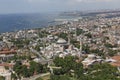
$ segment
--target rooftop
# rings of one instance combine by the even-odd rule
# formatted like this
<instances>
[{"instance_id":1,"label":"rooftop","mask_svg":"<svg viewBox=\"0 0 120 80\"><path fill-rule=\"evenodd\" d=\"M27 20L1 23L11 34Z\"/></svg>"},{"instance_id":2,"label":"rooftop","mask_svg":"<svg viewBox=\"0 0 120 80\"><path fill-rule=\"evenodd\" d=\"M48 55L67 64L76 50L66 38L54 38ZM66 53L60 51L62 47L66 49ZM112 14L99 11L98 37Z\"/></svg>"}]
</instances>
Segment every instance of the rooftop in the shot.
<instances>
[{"instance_id":1,"label":"rooftop","mask_svg":"<svg viewBox=\"0 0 120 80\"><path fill-rule=\"evenodd\" d=\"M10 50L12 51L0 51L0 54L13 54L17 52L14 50Z\"/></svg>"},{"instance_id":2,"label":"rooftop","mask_svg":"<svg viewBox=\"0 0 120 80\"><path fill-rule=\"evenodd\" d=\"M112 63L110 64L117 67L120 67L120 56L114 56L111 58L117 61Z\"/></svg>"}]
</instances>

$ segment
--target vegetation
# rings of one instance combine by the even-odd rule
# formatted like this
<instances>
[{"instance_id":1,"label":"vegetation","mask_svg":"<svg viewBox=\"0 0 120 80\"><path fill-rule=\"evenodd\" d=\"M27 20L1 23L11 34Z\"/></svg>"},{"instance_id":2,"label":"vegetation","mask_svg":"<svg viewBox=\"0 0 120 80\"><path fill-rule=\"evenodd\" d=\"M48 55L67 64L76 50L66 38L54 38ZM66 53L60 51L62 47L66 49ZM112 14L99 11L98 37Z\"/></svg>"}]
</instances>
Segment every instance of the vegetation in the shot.
<instances>
[{"instance_id":1,"label":"vegetation","mask_svg":"<svg viewBox=\"0 0 120 80\"><path fill-rule=\"evenodd\" d=\"M117 54L118 52L118 50L114 50L110 49L108 51L108 55L111 56L113 56Z\"/></svg>"},{"instance_id":2,"label":"vegetation","mask_svg":"<svg viewBox=\"0 0 120 80\"><path fill-rule=\"evenodd\" d=\"M23 64L19 61L17 61L13 68L13 69L16 73L16 74L20 79L22 75L24 77L29 77L35 75L33 74L45 73L47 70L47 65L43 65L35 62L33 61L30 62L30 66L25 65L21 65ZM11 75L15 78L14 79L16 78L15 74ZM28 69L28 67L29 67L29 68Z\"/></svg>"},{"instance_id":3,"label":"vegetation","mask_svg":"<svg viewBox=\"0 0 120 80\"><path fill-rule=\"evenodd\" d=\"M80 48L80 42L75 40L76 39L71 39L70 43L74 45L75 47Z\"/></svg>"},{"instance_id":4,"label":"vegetation","mask_svg":"<svg viewBox=\"0 0 120 80\"><path fill-rule=\"evenodd\" d=\"M83 51L85 51L85 53L90 53L90 50L88 45L83 45L82 48Z\"/></svg>"},{"instance_id":5,"label":"vegetation","mask_svg":"<svg viewBox=\"0 0 120 80\"><path fill-rule=\"evenodd\" d=\"M91 33L88 33L84 35L88 37L88 38L92 38L92 34Z\"/></svg>"},{"instance_id":6,"label":"vegetation","mask_svg":"<svg viewBox=\"0 0 120 80\"><path fill-rule=\"evenodd\" d=\"M83 29L80 29L78 27L76 31L77 35L78 36L86 31L83 31Z\"/></svg>"},{"instance_id":7,"label":"vegetation","mask_svg":"<svg viewBox=\"0 0 120 80\"><path fill-rule=\"evenodd\" d=\"M59 69L54 69L53 73L55 74L51 74L50 79L51 80L120 80L119 76L118 78L119 74L119 73L116 67L114 67L107 63L96 64L92 65L88 68L83 68L83 64L82 66L81 62L76 62L76 60L78 60L76 57L68 56L64 58L62 58L56 57L54 60L54 62L57 67L62 67Z\"/></svg>"},{"instance_id":8,"label":"vegetation","mask_svg":"<svg viewBox=\"0 0 120 80\"><path fill-rule=\"evenodd\" d=\"M0 75L0 80L5 80L5 77L1 76Z\"/></svg>"},{"instance_id":9,"label":"vegetation","mask_svg":"<svg viewBox=\"0 0 120 80\"><path fill-rule=\"evenodd\" d=\"M107 43L106 42L105 47L109 48L113 48L117 46Z\"/></svg>"},{"instance_id":10,"label":"vegetation","mask_svg":"<svg viewBox=\"0 0 120 80\"><path fill-rule=\"evenodd\" d=\"M40 51L40 47L42 46L38 45L36 47L35 45L35 50Z\"/></svg>"},{"instance_id":11,"label":"vegetation","mask_svg":"<svg viewBox=\"0 0 120 80\"><path fill-rule=\"evenodd\" d=\"M13 44L17 46L19 48L23 48L25 44L26 45L29 45L30 40L28 39L19 39L15 40L17 39L13 39L10 41L14 43Z\"/></svg>"},{"instance_id":12,"label":"vegetation","mask_svg":"<svg viewBox=\"0 0 120 80\"><path fill-rule=\"evenodd\" d=\"M103 50L95 49L94 50L90 50L91 53L94 53L98 55L99 56L105 56L105 52L104 54Z\"/></svg>"},{"instance_id":13,"label":"vegetation","mask_svg":"<svg viewBox=\"0 0 120 80\"><path fill-rule=\"evenodd\" d=\"M11 75L11 79L13 80L17 80L17 78L16 74L12 73Z\"/></svg>"},{"instance_id":14,"label":"vegetation","mask_svg":"<svg viewBox=\"0 0 120 80\"><path fill-rule=\"evenodd\" d=\"M40 31L42 32L38 32L40 33L38 34L40 38L46 37L49 33L45 31Z\"/></svg>"},{"instance_id":15,"label":"vegetation","mask_svg":"<svg viewBox=\"0 0 120 80\"><path fill-rule=\"evenodd\" d=\"M36 79L37 80L49 80L50 78L50 74L43 76Z\"/></svg>"},{"instance_id":16,"label":"vegetation","mask_svg":"<svg viewBox=\"0 0 120 80\"><path fill-rule=\"evenodd\" d=\"M42 78L38 78L35 80L44 80Z\"/></svg>"},{"instance_id":17,"label":"vegetation","mask_svg":"<svg viewBox=\"0 0 120 80\"><path fill-rule=\"evenodd\" d=\"M67 33L63 33L63 32L59 34L56 35L60 38L64 38L62 39L68 40L68 34Z\"/></svg>"},{"instance_id":18,"label":"vegetation","mask_svg":"<svg viewBox=\"0 0 120 80\"><path fill-rule=\"evenodd\" d=\"M104 63L102 64L98 64L94 65L90 68L88 69L88 73L89 74L85 75L88 79L89 80L120 80L120 78L117 78L117 74L120 74L118 73L117 72L117 68L110 65L111 64Z\"/></svg>"},{"instance_id":19,"label":"vegetation","mask_svg":"<svg viewBox=\"0 0 120 80\"><path fill-rule=\"evenodd\" d=\"M14 60L14 61L21 60L30 60L31 62L32 59L30 55L21 55L23 56L15 54L13 58L9 59L9 61Z\"/></svg>"},{"instance_id":20,"label":"vegetation","mask_svg":"<svg viewBox=\"0 0 120 80\"><path fill-rule=\"evenodd\" d=\"M52 75L50 76L51 80L71 80L70 77L62 75Z\"/></svg>"},{"instance_id":21,"label":"vegetation","mask_svg":"<svg viewBox=\"0 0 120 80\"><path fill-rule=\"evenodd\" d=\"M4 40L2 39L4 38L0 37L0 41Z\"/></svg>"}]
</instances>

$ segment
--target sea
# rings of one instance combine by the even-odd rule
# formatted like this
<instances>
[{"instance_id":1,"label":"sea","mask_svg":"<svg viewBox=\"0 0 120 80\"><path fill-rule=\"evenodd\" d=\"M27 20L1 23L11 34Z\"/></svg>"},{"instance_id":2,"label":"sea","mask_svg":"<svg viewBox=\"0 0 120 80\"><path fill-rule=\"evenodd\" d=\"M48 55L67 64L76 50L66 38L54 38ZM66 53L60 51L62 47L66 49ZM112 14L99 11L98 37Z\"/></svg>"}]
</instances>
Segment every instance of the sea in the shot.
<instances>
[{"instance_id":1,"label":"sea","mask_svg":"<svg viewBox=\"0 0 120 80\"><path fill-rule=\"evenodd\" d=\"M0 33L13 31L25 29L38 28L46 27L50 25L55 25L56 24L54 20L58 17L58 14L46 14L34 13L32 14L1 14L0 17Z\"/></svg>"},{"instance_id":2,"label":"sea","mask_svg":"<svg viewBox=\"0 0 120 80\"><path fill-rule=\"evenodd\" d=\"M65 19L76 18L73 16L60 16L59 13L43 13L45 14L41 13L28 13L24 14L0 14L0 33L15 31L26 29L30 29L39 28L47 27L51 25L56 25L61 23L56 22L55 19Z\"/></svg>"}]
</instances>

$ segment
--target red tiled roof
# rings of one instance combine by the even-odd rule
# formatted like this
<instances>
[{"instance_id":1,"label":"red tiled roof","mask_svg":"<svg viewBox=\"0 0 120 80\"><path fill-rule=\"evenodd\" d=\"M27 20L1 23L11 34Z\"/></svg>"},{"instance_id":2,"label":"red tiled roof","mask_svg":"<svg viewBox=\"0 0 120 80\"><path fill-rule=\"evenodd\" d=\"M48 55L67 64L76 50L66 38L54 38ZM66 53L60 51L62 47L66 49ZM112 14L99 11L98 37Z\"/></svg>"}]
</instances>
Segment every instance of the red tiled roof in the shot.
<instances>
[{"instance_id":1,"label":"red tiled roof","mask_svg":"<svg viewBox=\"0 0 120 80\"><path fill-rule=\"evenodd\" d=\"M120 56L114 56L111 58L117 61L113 63L111 63L111 65L115 66L120 67Z\"/></svg>"},{"instance_id":2,"label":"red tiled roof","mask_svg":"<svg viewBox=\"0 0 120 80\"><path fill-rule=\"evenodd\" d=\"M0 51L0 54L13 54L17 52L14 50L10 51Z\"/></svg>"},{"instance_id":3,"label":"red tiled roof","mask_svg":"<svg viewBox=\"0 0 120 80\"><path fill-rule=\"evenodd\" d=\"M13 64L7 63L1 63L0 66L12 67L13 67Z\"/></svg>"}]
</instances>

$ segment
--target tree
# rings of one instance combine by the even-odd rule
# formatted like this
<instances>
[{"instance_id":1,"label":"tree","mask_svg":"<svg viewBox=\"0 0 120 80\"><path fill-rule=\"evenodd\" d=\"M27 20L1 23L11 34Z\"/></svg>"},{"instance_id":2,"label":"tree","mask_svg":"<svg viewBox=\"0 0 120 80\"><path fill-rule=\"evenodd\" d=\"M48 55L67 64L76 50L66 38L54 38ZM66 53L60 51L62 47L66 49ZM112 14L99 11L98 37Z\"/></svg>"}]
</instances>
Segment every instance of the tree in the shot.
<instances>
[{"instance_id":1,"label":"tree","mask_svg":"<svg viewBox=\"0 0 120 80\"><path fill-rule=\"evenodd\" d=\"M30 75L29 70L28 70L26 65L22 65L21 69L22 71L21 75L24 77L30 77Z\"/></svg>"},{"instance_id":2,"label":"tree","mask_svg":"<svg viewBox=\"0 0 120 80\"><path fill-rule=\"evenodd\" d=\"M42 78L38 78L35 80L44 80Z\"/></svg>"},{"instance_id":3,"label":"tree","mask_svg":"<svg viewBox=\"0 0 120 80\"><path fill-rule=\"evenodd\" d=\"M64 58L56 57L55 57L54 61L53 59L54 64L58 67L62 66L64 62L63 59Z\"/></svg>"},{"instance_id":4,"label":"tree","mask_svg":"<svg viewBox=\"0 0 120 80\"><path fill-rule=\"evenodd\" d=\"M92 65L86 69L84 69L82 63L80 62L76 62L77 58L69 56L64 57L66 58L62 58L56 57L53 61L57 67L58 66L62 68L58 69L54 69L53 72L55 74L50 76L50 80L70 80L72 78L74 80L120 80L119 75L118 77L119 71L118 73L117 67L114 67L107 63L95 64ZM70 75L71 74L73 75Z\"/></svg>"},{"instance_id":5,"label":"tree","mask_svg":"<svg viewBox=\"0 0 120 80\"><path fill-rule=\"evenodd\" d=\"M25 77L30 77L30 75L26 65L21 65L23 64L19 61L17 61L13 68L13 69L17 74L20 78L22 76ZM13 73L13 77L15 78L16 77Z\"/></svg>"},{"instance_id":6,"label":"tree","mask_svg":"<svg viewBox=\"0 0 120 80\"><path fill-rule=\"evenodd\" d=\"M116 75L115 75L117 71L117 68L110 65L111 64L104 63L102 64L98 64L94 65L90 68L88 70L88 76L93 80L118 80Z\"/></svg>"},{"instance_id":7,"label":"tree","mask_svg":"<svg viewBox=\"0 0 120 80\"><path fill-rule=\"evenodd\" d=\"M88 37L88 38L92 38L92 34L91 33L88 33L84 35Z\"/></svg>"},{"instance_id":8,"label":"tree","mask_svg":"<svg viewBox=\"0 0 120 80\"><path fill-rule=\"evenodd\" d=\"M37 63L33 61L31 61L30 64L30 69L29 67L30 73L31 77L36 71L36 69Z\"/></svg>"},{"instance_id":9,"label":"tree","mask_svg":"<svg viewBox=\"0 0 120 80\"><path fill-rule=\"evenodd\" d=\"M26 39L23 41L25 45L29 45L30 41L31 40Z\"/></svg>"},{"instance_id":10,"label":"tree","mask_svg":"<svg viewBox=\"0 0 120 80\"><path fill-rule=\"evenodd\" d=\"M80 44L79 41L74 40L76 39L72 39L71 38L70 43L74 45L75 47L80 48Z\"/></svg>"},{"instance_id":11,"label":"tree","mask_svg":"<svg viewBox=\"0 0 120 80\"><path fill-rule=\"evenodd\" d=\"M108 48L112 48L115 47L111 44L107 43L103 44L106 45L104 46Z\"/></svg>"},{"instance_id":12,"label":"tree","mask_svg":"<svg viewBox=\"0 0 120 80\"><path fill-rule=\"evenodd\" d=\"M1 76L0 75L0 80L5 80L5 77Z\"/></svg>"},{"instance_id":13,"label":"tree","mask_svg":"<svg viewBox=\"0 0 120 80\"><path fill-rule=\"evenodd\" d=\"M73 68L75 74L77 78L81 78L83 75L84 77L83 72L84 72L83 65L80 63L75 63L74 68L73 66L74 70Z\"/></svg>"},{"instance_id":14,"label":"tree","mask_svg":"<svg viewBox=\"0 0 120 80\"><path fill-rule=\"evenodd\" d=\"M4 38L0 37L0 41L3 41L3 39Z\"/></svg>"},{"instance_id":15,"label":"tree","mask_svg":"<svg viewBox=\"0 0 120 80\"><path fill-rule=\"evenodd\" d=\"M17 80L17 78L16 74L13 74L12 72L11 76L11 80Z\"/></svg>"},{"instance_id":16,"label":"tree","mask_svg":"<svg viewBox=\"0 0 120 80\"><path fill-rule=\"evenodd\" d=\"M22 71L21 69L22 67L22 63L20 61L16 61L16 63L13 68L13 69L17 74L17 75L21 76L20 75Z\"/></svg>"},{"instance_id":17,"label":"tree","mask_svg":"<svg viewBox=\"0 0 120 80\"><path fill-rule=\"evenodd\" d=\"M77 28L77 32L76 30L77 36L78 36L83 33L84 33L83 29L81 29Z\"/></svg>"},{"instance_id":18,"label":"tree","mask_svg":"<svg viewBox=\"0 0 120 80\"><path fill-rule=\"evenodd\" d=\"M117 54L119 52L116 50L109 49L108 51L108 55L111 56L113 56Z\"/></svg>"},{"instance_id":19,"label":"tree","mask_svg":"<svg viewBox=\"0 0 120 80\"><path fill-rule=\"evenodd\" d=\"M88 45L83 45L82 48L82 50L86 52L86 53L90 53L90 50Z\"/></svg>"},{"instance_id":20,"label":"tree","mask_svg":"<svg viewBox=\"0 0 120 80\"><path fill-rule=\"evenodd\" d=\"M50 78L50 80L71 80L70 77L69 77L65 75L51 75Z\"/></svg>"},{"instance_id":21,"label":"tree","mask_svg":"<svg viewBox=\"0 0 120 80\"><path fill-rule=\"evenodd\" d=\"M54 69L53 71L54 75L64 75L66 72L64 68L60 68L62 69Z\"/></svg>"},{"instance_id":22,"label":"tree","mask_svg":"<svg viewBox=\"0 0 120 80\"><path fill-rule=\"evenodd\" d=\"M47 69L46 65L43 65L39 63L37 63L33 61L30 62L30 66L29 70L31 77L34 73L39 74L37 73L42 73L46 72L46 67Z\"/></svg>"},{"instance_id":23,"label":"tree","mask_svg":"<svg viewBox=\"0 0 120 80\"><path fill-rule=\"evenodd\" d=\"M104 50L95 49L94 50L90 50L91 53L94 53L98 55L99 56L104 56L106 54L102 51Z\"/></svg>"},{"instance_id":24,"label":"tree","mask_svg":"<svg viewBox=\"0 0 120 80\"><path fill-rule=\"evenodd\" d=\"M57 35L57 36L66 40L68 40L68 34L67 33L63 33L63 32Z\"/></svg>"}]
</instances>

